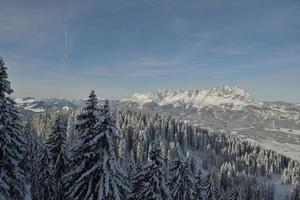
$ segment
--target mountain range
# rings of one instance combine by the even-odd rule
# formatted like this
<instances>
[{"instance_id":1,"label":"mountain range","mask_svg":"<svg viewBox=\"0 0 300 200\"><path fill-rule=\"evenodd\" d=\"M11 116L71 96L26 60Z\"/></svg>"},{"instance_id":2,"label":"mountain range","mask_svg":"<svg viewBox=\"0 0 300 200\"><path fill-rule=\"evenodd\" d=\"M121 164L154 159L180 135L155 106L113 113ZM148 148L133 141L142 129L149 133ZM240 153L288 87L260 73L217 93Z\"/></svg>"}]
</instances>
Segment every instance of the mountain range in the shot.
<instances>
[{"instance_id":1,"label":"mountain range","mask_svg":"<svg viewBox=\"0 0 300 200\"><path fill-rule=\"evenodd\" d=\"M249 93L239 87L221 86L205 89L199 89L187 91L183 90L170 91L166 90L161 90L149 93L136 93L126 99L121 100L111 101L112 107L126 107L171 115L176 118L213 131L222 132L239 136L251 141L289 156L294 159L300 160L300 108L299 104L283 102L264 102L253 99ZM44 98L38 99L30 97L24 98L15 98L16 102L21 111L27 115L54 110L66 110L81 107L85 104L85 100L75 100L59 99L55 98L49 99Z\"/></svg>"}]
</instances>

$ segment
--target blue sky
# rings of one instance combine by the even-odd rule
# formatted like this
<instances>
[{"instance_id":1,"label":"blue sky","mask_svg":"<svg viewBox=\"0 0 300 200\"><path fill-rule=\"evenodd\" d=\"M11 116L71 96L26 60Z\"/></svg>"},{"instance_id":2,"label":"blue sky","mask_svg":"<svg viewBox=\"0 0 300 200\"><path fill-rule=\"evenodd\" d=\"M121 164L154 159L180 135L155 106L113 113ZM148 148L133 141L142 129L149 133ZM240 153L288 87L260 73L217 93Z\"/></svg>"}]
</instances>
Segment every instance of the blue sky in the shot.
<instances>
[{"instance_id":1,"label":"blue sky","mask_svg":"<svg viewBox=\"0 0 300 200\"><path fill-rule=\"evenodd\" d=\"M1 0L0 13L0 54L4 59L8 68L9 76L15 90L15 96L83 98L93 89L102 97L115 99L125 97L135 92L151 91L164 88L173 90L180 88L184 89L205 88L218 85L237 85L248 90L251 95L260 100L282 100L292 102L300 102L300 0L294 0L184 0L78 0L59 0L45 1L29 0L25 1Z\"/></svg>"}]
</instances>

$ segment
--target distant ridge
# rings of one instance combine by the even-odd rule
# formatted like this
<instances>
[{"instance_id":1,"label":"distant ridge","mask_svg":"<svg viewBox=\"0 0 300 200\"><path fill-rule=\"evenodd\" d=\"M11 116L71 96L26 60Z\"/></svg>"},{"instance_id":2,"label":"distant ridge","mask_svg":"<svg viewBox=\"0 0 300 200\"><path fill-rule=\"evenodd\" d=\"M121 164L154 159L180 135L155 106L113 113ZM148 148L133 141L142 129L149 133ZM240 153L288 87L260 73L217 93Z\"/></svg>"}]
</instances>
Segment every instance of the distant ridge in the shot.
<instances>
[{"instance_id":1,"label":"distant ridge","mask_svg":"<svg viewBox=\"0 0 300 200\"><path fill-rule=\"evenodd\" d=\"M161 90L155 92L147 93L136 93L131 96L127 99L128 101L135 102L141 105L152 102L156 103L161 106L170 104L176 107L184 105L188 106L192 106L198 108L209 105L219 106L226 105L230 105L236 108L240 108L249 105L253 104L257 104L257 102L253 100L249 93L239 87L235 86L234 87L223 85L225 86L219 86L207 89L203 89L189 90L185 91L180 89L175 91Z\"/></svg>"}]
</instances>

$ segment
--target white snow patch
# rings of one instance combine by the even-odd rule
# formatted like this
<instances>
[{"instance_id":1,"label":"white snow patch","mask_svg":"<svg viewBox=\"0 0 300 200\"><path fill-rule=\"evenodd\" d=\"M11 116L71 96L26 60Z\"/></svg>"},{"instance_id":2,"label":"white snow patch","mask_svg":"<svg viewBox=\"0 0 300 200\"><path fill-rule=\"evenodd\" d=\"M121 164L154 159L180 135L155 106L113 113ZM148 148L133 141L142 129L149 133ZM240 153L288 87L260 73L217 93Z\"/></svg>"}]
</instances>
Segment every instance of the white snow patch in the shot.
<instances>
[{"instance_id":1,"label":"white snow patch","mask_svg":"<svg viewBox=\"0 0 300 200\"><path fill-rule=\"evenodd\" d=\"M36 105L35 104L31 105L23 108L26 110L34 112L45 112L45 109L41 108L32 108Z\"/></svg>"},{"instance_id":2,"label":"white snow patch","mask_svg":"<svg viewBox=\"0 0 300 200\"><path fill-rule=\"evenodd\" d=\"M62 109L67 111L71 109L69 106L64 106Z\"/></svg>"},{"instance_id":3,"label":"white snow patch","mask_svg":"<svg viewBox=\"0 0 300 200\"><path fill-rule=\"evenodd\" d=\"M16 98L15 101L17 104L31 104L35 102L36 100L33 98L29 98L31 99L24 100L21 98Z\"/></svg>"}]
</instances>

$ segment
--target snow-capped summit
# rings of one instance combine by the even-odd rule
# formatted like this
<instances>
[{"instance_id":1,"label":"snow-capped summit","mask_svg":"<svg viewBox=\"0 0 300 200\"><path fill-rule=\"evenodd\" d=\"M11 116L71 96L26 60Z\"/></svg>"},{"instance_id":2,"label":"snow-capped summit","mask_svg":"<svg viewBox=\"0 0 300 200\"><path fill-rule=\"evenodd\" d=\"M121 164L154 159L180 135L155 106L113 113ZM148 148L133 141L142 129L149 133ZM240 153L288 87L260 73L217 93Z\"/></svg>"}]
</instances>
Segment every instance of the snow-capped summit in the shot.
<instances>
[{"instance_id":1,"label":"snow-capped summit","mask_svg":"<svg viewBox=\"0 0 300 200\"><path fill-rule=\"evenodd\" d=\"M184 105L187 106L192 106L198 108L211 105L215 106L219 106L228 105L234 108L238 108L246 106L252 104L256 103L251 97L248 92L238 87L222 86L218 86L212 88L206 89L202 89L190 90L186 91L179 89L181 90L174 91L162 90L150 93L136 93L127 99L128 101L135 102L141 105L148 103L154 102L161 106L170 104L176 107Z\"/></svg>"}]
</instances>

